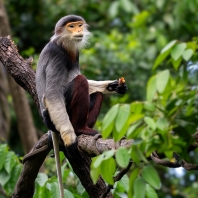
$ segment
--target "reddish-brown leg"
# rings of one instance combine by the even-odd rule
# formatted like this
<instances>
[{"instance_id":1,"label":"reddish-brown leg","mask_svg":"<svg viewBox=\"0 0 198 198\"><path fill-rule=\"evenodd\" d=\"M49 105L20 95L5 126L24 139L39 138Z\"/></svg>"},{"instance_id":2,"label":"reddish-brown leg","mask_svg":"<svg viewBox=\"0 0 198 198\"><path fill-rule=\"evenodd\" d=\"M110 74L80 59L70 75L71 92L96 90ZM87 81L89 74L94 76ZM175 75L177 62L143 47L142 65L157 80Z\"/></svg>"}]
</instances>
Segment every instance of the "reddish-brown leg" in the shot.
<instances>
[{"instance_id":1,"label":"reddish-brown leg","mask_svg":"<svg viewBox=\"0 0 198 198\"><path fill-rule=\"evenodd\" d=\"M67 104L67 107L69 113L70 119L71 122L74 128L76 135L86 134L87 135L91 135L93 136L97 134L98 132L88 127L87 120L88 122L88 117L90 105L89 86L86 77L82 75L78 75L72 82L70 86L73 86L69 88L71 96L69 100L71 101L70 104ZM67 99L66 102L67 103Z\"/></svg>"},{"instance_id":2,"label":"reddish-brown leg","mask_svg":"<svg viewBox=\"0 0 198 198\"><path fill-rule=\"evenodd\" d=\"M97 92L90 95L90 106L88 118L87 123L88 127L93 128L94 125L100 112L103 98L103 94L99 92Z\"/></svg>"}]
</instances>

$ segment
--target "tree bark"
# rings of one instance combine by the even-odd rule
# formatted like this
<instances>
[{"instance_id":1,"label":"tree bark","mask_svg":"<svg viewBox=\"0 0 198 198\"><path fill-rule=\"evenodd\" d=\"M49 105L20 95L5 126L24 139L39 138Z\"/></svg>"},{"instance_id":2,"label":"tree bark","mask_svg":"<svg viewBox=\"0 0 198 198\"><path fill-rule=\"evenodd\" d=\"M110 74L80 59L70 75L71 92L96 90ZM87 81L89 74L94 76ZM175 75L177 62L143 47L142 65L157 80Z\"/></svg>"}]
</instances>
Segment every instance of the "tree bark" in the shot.
<instances>
[{"instance_id":1,"label":"tree bark","mask_svg":"<svg viewBox=\"0 0 198 198\"><path fill-rule=\"evenodd\" d=\"M20 137L25 153L27 153L31 150L38 140L37 133L36 135L36 130L34 125L32 116L31 112L26 95L25 91L18 85L16 83L11 76L8 77L9 81L9 85L11 92L13 100L13 103L16 114L18 129Z\"/></svg>"},{"instance_id":2,"label":"tree bark","mask_svg":"<svg viewBox=\"0 0 198 198\"><path fill-rule=\"evenodd\" d=\"M5 69L1 63L0 64L0 139L2 139L7 140L9 135L10 126L10 122L9 105L7 100L8 94L8 83L7 76L5 70ZM9 28L7 17L5 15L5 9L2 0L0 0L0 27L3 27L1 28L0 29L0 36L4 36L8 34L6 33L9 32ZM4 27L8 27L8 28L4 28Z\"/></svg>"},{"instance_id":3,"label":"tree bark","mask_svg":"<svg viewBox=\"0 0 198 198\"><path fill-rule=\"evenodd\" d=\"M10 124L9 104L7 99L8 95L8 84L7 77L5 69L1 63L0 64L0 140L4 140L7 141L9 136Z\"/></svg>"},{"instance_id":4,"label":"tree bark","mask_svg":"<svg viewBox=\"0 0 198 198\"><path fill-rule=\"evenodd\" d=\"M18 129L19 133L25 153L28 153L34 145L38 140L35 127L33 121L33 120L27 98L23 89L18 85L15 82L11 77L8 77L9 81L10 93L12 96L14 108L16 113ZM11 33L8 19L6 11L2 0L0 0L0 36L6 36L11 34L9 33Z\"/></svg>"}]
</instances>

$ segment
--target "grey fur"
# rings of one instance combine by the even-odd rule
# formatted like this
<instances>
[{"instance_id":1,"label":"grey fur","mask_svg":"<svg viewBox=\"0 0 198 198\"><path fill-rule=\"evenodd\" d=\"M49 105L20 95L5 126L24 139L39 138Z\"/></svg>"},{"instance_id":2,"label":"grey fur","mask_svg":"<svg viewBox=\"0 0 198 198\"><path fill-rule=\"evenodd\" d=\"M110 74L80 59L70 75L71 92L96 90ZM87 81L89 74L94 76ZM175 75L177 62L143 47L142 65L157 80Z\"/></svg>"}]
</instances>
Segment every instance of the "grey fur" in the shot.
<instances>
[{"instance_id":1,"label":"grey fur","mask_svg":"<svg viewBox=\"0 0 198 198\"><path fill-rule=\"evenodd\" d=\"M55 30L55 32L58 27L62 27L66 24L70 22L83 21L85 24L85 20L80 16L72 15L68 15L63 17L56 23Z\"/></svg>"}]
</instances>

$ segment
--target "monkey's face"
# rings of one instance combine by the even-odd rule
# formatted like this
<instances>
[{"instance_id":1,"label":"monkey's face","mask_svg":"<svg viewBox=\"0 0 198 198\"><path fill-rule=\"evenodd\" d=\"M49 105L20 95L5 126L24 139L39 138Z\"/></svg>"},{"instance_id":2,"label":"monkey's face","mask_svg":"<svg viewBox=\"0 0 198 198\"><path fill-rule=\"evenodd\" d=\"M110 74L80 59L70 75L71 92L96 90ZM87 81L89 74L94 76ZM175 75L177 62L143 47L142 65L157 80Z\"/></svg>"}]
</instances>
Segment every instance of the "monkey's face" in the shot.
<instances>
[{"instance_id":1,"label":"monkey's face","mask_svg":"<svg viewBox=\"0 0 198 198\"><path fill-rule=\"evenodd\" d=\"M76 21L78 22L73 22L67 23L65 29L66 27L67 32L70 33L71 37L75 40L78 41L82 41L83 37L84 29L84 22L82 21Z\"/></svg>"},{"instance_id":2,"label":"monkey's face","mask_svg":"<svg viewBox=\"0 0 198 198\"><path fill-rule=\"evenodd\" d=\"M79 21L68 22L64 23L60 26L56 27L54 36L52 36L51 40L56 42L57 44L62 45L65 49L70 50L74 50L82 48L86 46L90 33L87 28L89 26L83 20L79 20Z\"/></svg>"}]
</instances>

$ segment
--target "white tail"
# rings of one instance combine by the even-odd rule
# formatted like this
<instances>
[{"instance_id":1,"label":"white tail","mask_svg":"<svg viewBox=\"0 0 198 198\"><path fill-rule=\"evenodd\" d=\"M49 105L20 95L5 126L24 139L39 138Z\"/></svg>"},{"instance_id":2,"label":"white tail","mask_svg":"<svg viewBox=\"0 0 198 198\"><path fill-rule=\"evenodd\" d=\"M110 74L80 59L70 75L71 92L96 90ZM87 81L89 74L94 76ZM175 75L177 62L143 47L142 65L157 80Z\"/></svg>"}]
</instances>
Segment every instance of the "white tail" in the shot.
<instances>
[{"instance_id":1,"label":"white tail","mask_svg":"<svg viewBox=\"0 0 198 198\"><path fill-rule=\"evenodd\" d=\"M60 162L59 149L59 134L51 131L54 148L54 152L55 156L56 165L58 180L60 191L60 197L63 198L64 198L64 192L62 179L61 168Z\"/></svg>"}]
</instances>

